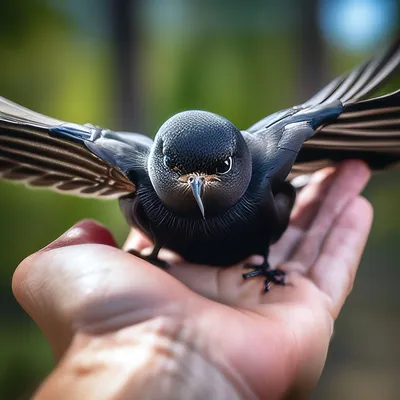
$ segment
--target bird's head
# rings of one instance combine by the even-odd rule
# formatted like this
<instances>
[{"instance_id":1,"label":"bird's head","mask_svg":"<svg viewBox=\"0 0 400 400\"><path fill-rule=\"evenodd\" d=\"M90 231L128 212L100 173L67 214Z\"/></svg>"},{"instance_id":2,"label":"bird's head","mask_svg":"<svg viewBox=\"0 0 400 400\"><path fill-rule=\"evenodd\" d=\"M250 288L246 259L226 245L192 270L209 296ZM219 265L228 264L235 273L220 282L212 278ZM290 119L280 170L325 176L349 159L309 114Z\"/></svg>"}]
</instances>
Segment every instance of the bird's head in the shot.
<instances>
[{"instance_id":1,"label":"bird's head","mask_svg":"<svg viewBox=\"0 0 400 400\"><path fill-rule=\"evenodd\" d=\"M157 133L149 159L148 166L151 182L158 196L164 204L178 214L202 217L219 213L233 206L242 196L248 187L251 177L251 158L249 150L241 133L234 125L224 118L212 113L203 111L187 111L175 115L165 122Z\"/></svg>"}]
</instances>

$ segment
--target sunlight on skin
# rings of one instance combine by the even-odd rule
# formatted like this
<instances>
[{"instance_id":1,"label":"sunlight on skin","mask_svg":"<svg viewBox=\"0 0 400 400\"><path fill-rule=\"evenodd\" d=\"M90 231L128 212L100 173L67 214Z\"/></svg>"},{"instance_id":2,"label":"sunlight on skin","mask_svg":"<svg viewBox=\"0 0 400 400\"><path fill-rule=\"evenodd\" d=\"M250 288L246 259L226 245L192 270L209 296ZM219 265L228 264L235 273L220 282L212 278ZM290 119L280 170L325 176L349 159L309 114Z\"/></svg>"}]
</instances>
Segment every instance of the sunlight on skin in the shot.
<instances>
[{"instance_id":1,"label":"sunlight on skin","mask_svg":"<svg viewBox=\"0 0 400 400\"><path fill-rule=\"evenodd\" d=\"M263 293L263 278L259 277L243 281L243 263L229 268L219 268L187 264L171 252L163 251L159 255L171 264L166 272L136 257L117 249L114 240L106 229L90 221L83 221L46 248L24 260L15 272L13 283L14 292L19 302L37 323L51 344L57 359L64 357L60 368L68 368L70 358L83 349L76 344L79 337L100 338L115 337L127 329L131 332L128 337L140 342L138 327L148 325L161 318L164 325L172 324L174 334L166 334L173 348L180 344L181 351L171 357L182 357L188 352L202 355L199 367L205 374L195 379L198 385L206 385L209 379L208 372L213 367L222 377L217 386L227 382L246 398L280 398L289 391L305 394L316 384L323 367L335 319L350 291L372 222L372 208L359 194L369 179L369 171L362 162L346 161L336 171L329 169L315 174L310 184L299 194L289 227L279 242L272 247L270 260L288 273L286 286L273 286L270 292ZM141 234L133 229L123 249L145 250L152 244ZM61 389L56 369L45 388ZM108 381L103 375L101 385Z\"/></svg>"}]
</instances>

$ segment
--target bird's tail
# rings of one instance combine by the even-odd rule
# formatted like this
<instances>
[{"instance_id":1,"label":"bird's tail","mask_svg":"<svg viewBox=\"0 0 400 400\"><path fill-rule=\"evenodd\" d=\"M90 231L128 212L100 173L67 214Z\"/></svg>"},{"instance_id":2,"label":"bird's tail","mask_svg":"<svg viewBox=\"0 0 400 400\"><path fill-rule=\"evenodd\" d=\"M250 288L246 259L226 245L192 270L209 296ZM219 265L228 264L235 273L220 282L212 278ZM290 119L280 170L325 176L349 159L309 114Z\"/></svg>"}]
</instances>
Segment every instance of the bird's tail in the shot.
<instances>
[{"instance_id":1,"label":"bird's tail","mask_svg":"<svg viewBox=\"0 0 400 400\"><path fill-rule=\"evenodd\" d=\"M319 128L317 133L303 145L293 170L294 175L312 172L326 165L349 158L362 159L373 169L377 170L393 166L400 163L400 90L380 97L368 98L371 93L380 87L397 71L400 64L400 37L394 43L378 56L356 68L347 75L337 78L303 105L312 107L318 105L328 104L339 99L343 105L343 111L336 120Z\"/></svg>"}]
</instances>

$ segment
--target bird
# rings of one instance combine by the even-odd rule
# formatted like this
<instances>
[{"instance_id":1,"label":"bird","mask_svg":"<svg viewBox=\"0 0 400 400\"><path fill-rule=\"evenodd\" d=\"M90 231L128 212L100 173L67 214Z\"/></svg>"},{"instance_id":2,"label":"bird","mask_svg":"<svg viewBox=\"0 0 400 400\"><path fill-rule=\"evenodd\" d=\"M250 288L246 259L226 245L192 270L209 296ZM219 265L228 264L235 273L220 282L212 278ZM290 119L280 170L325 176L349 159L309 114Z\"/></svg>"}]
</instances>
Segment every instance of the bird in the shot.
<instances>
[{"instance_id":1,"label":"bird","mask_svg":"<svg viewBox=\"0 0 400 400\"><path fill-rule=\"evenodd\" d=\"M188 262L223 268L244 261L252 255L261 255L265 260L260 264L245 264L249 271L242 274L244 279L259 276L264 277L264 290L268 291L272 284L285 285L285 270L271 268L268 262L269 247L282 236L287 227L296 196L292 178L308 174L348 158L364 160L372 170L380 170L395 166L400 160L400 90L384 95L370 96L397 71L400 61L400 39L351 71L336 78L306 102L271 114L245 130L240 130L226 118L204 110L181 111L163 123L153 139L138 133L114 131L90 124L76 124L45 116L0 97L0 178L80 196L119 199L120 207L128 223L151 239L154 247L148 256L131 252L161 267L168 267L158 256L161 247L172 250Z\"/></svg>"}]
</instances>

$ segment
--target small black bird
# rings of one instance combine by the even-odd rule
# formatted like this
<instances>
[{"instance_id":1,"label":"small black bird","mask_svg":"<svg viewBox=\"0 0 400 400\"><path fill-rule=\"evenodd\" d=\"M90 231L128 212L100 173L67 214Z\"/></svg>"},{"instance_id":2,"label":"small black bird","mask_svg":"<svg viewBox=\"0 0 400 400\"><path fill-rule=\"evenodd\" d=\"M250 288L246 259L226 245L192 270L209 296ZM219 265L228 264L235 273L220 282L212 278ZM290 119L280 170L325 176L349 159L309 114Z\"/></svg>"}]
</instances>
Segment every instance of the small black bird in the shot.
<instances>
[{"instance_id":1,"label":"small black bird","mask_svg":"<svg viewBox=\"0 0 400 400\"><path fill-rule=\"evenodd\" d=\"M162 264L157 258L160 248L165 247L176 252L189 262L220 266L232 265L254 254L265 255L265 261L243 277L265 276L265 290L269 288L269 282L284 283L284 271L270 269L268 263L268 245L276 242L286 229L295 197L295 191L287 177L309 173L346 158L364 159L372 169L382 169L400 161L400 90L385 96L363 100L389 77L400 63L400 39L380 55L333 81L305 103L270 115L243 132L223 117L204 111L188 111L177 114L162 125L154 140L136 133L116 132L91 125L67 123L36 113L0 97L0 176L5 179L25 182L34 187L46 187L83 196L119 197L121 209L130 224L137 227L154 241L154 249L147 259L155 263Z\"/></svg>"}]
</instances>

